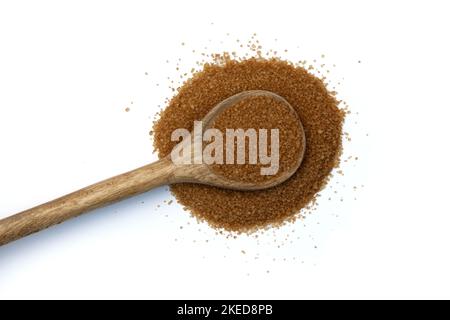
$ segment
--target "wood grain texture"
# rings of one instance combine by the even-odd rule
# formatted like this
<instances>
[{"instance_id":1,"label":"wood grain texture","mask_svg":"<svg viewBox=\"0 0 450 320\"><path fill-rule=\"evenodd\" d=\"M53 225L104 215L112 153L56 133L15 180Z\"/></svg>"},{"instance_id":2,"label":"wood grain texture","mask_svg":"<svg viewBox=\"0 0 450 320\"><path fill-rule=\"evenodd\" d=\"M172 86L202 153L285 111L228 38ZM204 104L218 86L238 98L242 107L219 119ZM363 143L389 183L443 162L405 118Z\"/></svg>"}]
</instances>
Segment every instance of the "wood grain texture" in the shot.
<instances>
[{"instance_id":1,"label":"wood grain texture","mask_svg":"<svg viewBox=\"0 0 450 320\"><path fill-rule=\"evenodd\" d=\"M7 218L0 220L0 246L67 220L88 211L138 194L164 184L170 183L175 169L172 163L165 158L154 163L100 182L54 200L22 212Z\"/></svg>"}]
</instances>

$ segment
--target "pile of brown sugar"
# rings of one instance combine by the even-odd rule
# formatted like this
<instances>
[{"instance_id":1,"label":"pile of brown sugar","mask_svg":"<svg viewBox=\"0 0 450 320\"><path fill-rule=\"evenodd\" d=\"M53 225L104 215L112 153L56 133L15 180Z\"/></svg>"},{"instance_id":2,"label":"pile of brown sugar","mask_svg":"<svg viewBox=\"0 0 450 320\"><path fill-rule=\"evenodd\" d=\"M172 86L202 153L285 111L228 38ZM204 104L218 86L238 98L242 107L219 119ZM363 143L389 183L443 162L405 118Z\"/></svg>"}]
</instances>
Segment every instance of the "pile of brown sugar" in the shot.
<instances>
[{"instance_id":1,"label":"pile of brown sugar","mask_svg":"<svg viewBox=\"0 0 450 320\"><path fill-rule=\"evenodd\" d=\"M249 129L255 129L255 138L253 142L247 137L245 141L245 164L215 164L210 166L214 173L224 176L228 179L240 182L257 182L268 181L288 172L297 167L299 160L302 156L304 151L305 139L301 123L296 113L286 104L270 96L254 96L248 97L236 103L220 114L210 127L218 129L223 133L228 129L241 129L245 131ZM261 175L261 169L270 167L269 164L261 163L259 153L264 149L263 153L270 157L274 156L275 150L274 145L271 140L271 130L277 130L278 134L278 146L277 151L279 155L278 164L278 171L272 175ZM234 160L237 160L238 140L234 138ZM250 163L250 150L252 148L256 159L256 163ZM267 139L263 139L259 134L262 129L266 130ZM259 143L267 140L267 148L261 148ZM226 143L224 140L223 147L223 154L226 155Z\"/></svg>"},{"instance_id":2,"label":"pile of brown sugar","mask_svg":"<svg viewBox=\"0 0 450 320\"><path fill-rule=\"evenodd\" d=\"M155 138L154 142L160 157L168 155L177 142L171 142L171 133L178 128L192 129L195 120L201 120L216 104L233 95L246 90L264 90L271 91L285 98L296 111L303 125L306 139L306 147L303 161L295 174L285 182L273 188L257 191L238 191L221 189L204 185L186 184L171 185L171 191L179 202L197 217L215 227L233 231L244 232L271 225L277 225L297 217L300 210L311 204L317 194L325 185L333 168L337 165L341 151L344 111L338 108L338 102L326 88L325 84L302 67L277 59L250 58L246 60L227 59L216 64L205 64L203 70L199 71L180 88L177 95L173 97L154 127Z\"/></svg>"}]
</instances>

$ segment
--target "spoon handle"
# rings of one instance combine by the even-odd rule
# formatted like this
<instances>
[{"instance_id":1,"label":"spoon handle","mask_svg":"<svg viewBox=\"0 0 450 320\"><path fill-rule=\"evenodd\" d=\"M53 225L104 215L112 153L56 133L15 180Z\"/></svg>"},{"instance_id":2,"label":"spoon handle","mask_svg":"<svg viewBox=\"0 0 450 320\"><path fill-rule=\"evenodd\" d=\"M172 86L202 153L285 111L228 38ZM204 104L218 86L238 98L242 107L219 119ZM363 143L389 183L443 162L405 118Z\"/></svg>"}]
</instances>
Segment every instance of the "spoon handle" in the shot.
<instances>
[{"instance_id":1,"label":"spoon handle","mask_svg":"<svg viewBox=\"0 0 450 320\"><path fill-rule=\"evenodd\" d=\"M27 210L4 219L0 220L0 246L57 224L91 210L147 191L155 187L169 183L173 175L174 167L171 161L167 159L162 159L153 163L123 174L110 178L46 203Z\"/></svg>"}]
</instances>

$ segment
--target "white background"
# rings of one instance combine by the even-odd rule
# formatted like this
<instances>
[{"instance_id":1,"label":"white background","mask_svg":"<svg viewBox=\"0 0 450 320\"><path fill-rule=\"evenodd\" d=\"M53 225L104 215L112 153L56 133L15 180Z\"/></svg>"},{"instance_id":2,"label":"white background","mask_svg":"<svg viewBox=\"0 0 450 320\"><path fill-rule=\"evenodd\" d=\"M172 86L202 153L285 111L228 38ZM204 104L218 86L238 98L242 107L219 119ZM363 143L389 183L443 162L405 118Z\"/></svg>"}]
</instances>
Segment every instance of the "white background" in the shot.
<instances>
[{"instance_id":1,"label":"white background","mask_svg":"<svg viewBox=\"0 0 450 320\"><path fill-rule=\"evenodd\" d=\"M448 38L450 27L448 1L260 1L209 1L1 1L0 9L0 217L5 217L97 181L156 160L148 133L154 115L171 94L167 77L177 77L176 64L178 57L181 69L191 70L202 52L232 50L237 47L235 39L248 39L254 31L264 47L282 52L285 58L297 60L308 59L331 66L330 78L340 83L339 94L353 109L345 127L353 140L346 144L345 156L358 156L360 160L344 163L344 177L337 175L323 194L317 210L303 221L255 236L230 238L217 234L205 224L200 224L176 203L165 204L172 196L163 188L100 210L0 248L0 298L450 298L450 212L448 203L449 127L448 77L450 70Z\"/></svg>"}]
</instances>

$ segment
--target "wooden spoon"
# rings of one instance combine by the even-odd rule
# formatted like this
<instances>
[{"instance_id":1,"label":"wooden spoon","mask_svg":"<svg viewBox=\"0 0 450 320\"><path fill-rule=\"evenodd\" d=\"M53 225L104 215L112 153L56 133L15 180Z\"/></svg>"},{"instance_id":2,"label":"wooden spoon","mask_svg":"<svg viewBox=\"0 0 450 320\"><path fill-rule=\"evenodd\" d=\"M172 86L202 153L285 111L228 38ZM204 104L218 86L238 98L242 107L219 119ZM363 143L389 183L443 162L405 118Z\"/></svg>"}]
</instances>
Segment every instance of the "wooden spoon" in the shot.
<instances>
[{"instance_id":1,"label":"wooden spoon","mask_svg":"<svg viewBox=\"0 0 450 320\"><path fill-rule=\"evenodd\" d=\"M6 218L0 221L0 246L44 229L89 211L147 191L162 185L186 182L204 184L230 189L243 190L258 190L272 187L283 182L295 173L302 161L306 144L302 125L294 109L285 99L269 91L253 90L239 93L224 100L214 107L203 119L203 128L208 128L217 116L229 107L246 98L254 96L269 96L283 103L290 109L292 116L297 117L303 136L303 148L298 155L298 160L295 166L271 179L257 183L246 183L229 180L225 177L217 175L205 164L198 164L176 165L171 160L170 155L155 162L134 170L97 183L54 200ZM194 141L192 146L202 141Z\"/></svg>"}]
</instances>

